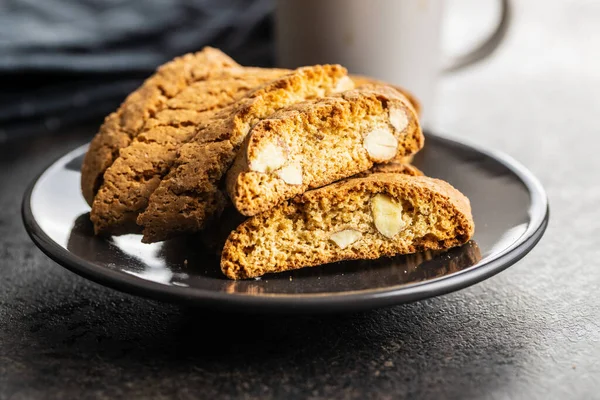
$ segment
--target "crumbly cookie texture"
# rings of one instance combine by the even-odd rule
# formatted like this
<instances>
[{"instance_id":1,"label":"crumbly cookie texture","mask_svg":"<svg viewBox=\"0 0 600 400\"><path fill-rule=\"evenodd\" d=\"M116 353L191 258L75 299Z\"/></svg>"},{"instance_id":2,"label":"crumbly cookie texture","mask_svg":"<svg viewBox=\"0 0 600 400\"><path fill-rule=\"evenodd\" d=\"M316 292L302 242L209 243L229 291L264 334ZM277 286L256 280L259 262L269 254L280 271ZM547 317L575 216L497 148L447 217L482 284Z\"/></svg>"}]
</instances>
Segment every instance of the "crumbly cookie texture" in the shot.
<instances>
[{"instance_id":1,"label":"crumbly cookie texture","mask_svg":"<svg viewBox=\"0 0 600 400\"><path fill-rule=\"evenodd\" d=\"M164 104L162 109L149 117L140 132L127 147L121 148L119 156L105 172L103 182L94 199L90 216L97 234L114 235L136 232L141 229L136 223L137 216L146 208L149 197L169 170L176 157L176 150L193 137L197 126L212 113L238 100L251 90L288 72L284 70L239 67L227 69L209 79L192 83Z\"/></svg>"},{"instance_id":2,"label":"crumbly cookie texture","mask_svg":"<svg viewBox=\"0 0 600 400\"><path fill-rule=\"evenodd\" d=\"M230 107L222 110L200 124L193 139L179 148L177 157L171 170L161 182L151 196L146 211L138 216L137 223L143 226L143 241L147 243L163 240L181 234L201 230L209 220L217 216L223 209L226 203L226 197L218 184L233 161L240 146L252 127L275 112L292 104L308 99L326 96L332 93L345 91L353 88L353 82L348 78L346 69L338 65L318 65L300 68L253 91Z\"/></svg>"},{"instance_id":3,"label":"crumbly cookie texture","mask_svg":"<svg viewBox=\"0 0 600 400\"><path fill-rule=\"evenodd\" d=\"M237 211L232 205L228 205L224 211L217 220L215 220L200 233L200 237L204 245L208 248L213 250L220 255L226 240L230 233L248 218ZM377 164L370 169L354 176L353 178L366 177L376 173L384 173L401 174L413 176L423 176L423 172L414 166L394 161L386 164Z\"/></svg>"},{"instance_id":4,"label":"crumbly cookie texture","mask_svg":"<svg viewBox=\"0 0 600 400\"><path fill-rule=\"evenodd\" d=\"M216 74L220 74L227 69L241 67L235 61L217 49L207 47L199 52L182 56L162 66L122 103L118 110L109 115L92 141L83 162L81 173L81 185L82 193L88 204L92 205L95 194L102 184L103 174L119 155L119 150L129 145L131 141L142 129L147 119L161 110L168 101L194 82L205 80Z\"/></svg>"},{"instance_id":5,"label":"crumbly cookie texture","mask_svg":"<svg viewBox=\"0 0 600 400\"><path fill-rule=\"evenodd\" d=\"M226 187L233 204L242 215L251 216L263 212L294 196L370 169L374 164L386 162L415 153L423 146L424 140L417 116L406 98L390 86L371 86L352 90L333 96L311 100L295 104L256 124L246 139L232 167L227 174Z\"/></svg>"},{"instance_id":6,"label":"crumbly cookie texture","mask_svg":"<svg viewBox=\"0 0 600 400\"><path fill-rule=\"evenodd\" d=\"M358 75L349 75L357 87L369 85L387 85L393 87L401 93L409 100L417 115L421 115L421 106L419 102L414 95L404 88L397 86L391 85L383 81L364 76Z\"/></svg>"},{"instance_id":7,"label":"crumbly cookie texture","mask_svg":"<svg viewBox=\"0 0 600 400\"><path fill-rule=\"evenodd\" d=\"M422 176L410 176L392 173L375 173L363 178L353 178L311 191L279 205L271 210L248 219L229 235L221 255L221 269L226 276L232 279L242 279L349 259L375 259L380 257L414 253L419 251L448 249L466 243L473 235L474 227L469 200L461 193L446 182Z\"/></svg>"}]
</instances>

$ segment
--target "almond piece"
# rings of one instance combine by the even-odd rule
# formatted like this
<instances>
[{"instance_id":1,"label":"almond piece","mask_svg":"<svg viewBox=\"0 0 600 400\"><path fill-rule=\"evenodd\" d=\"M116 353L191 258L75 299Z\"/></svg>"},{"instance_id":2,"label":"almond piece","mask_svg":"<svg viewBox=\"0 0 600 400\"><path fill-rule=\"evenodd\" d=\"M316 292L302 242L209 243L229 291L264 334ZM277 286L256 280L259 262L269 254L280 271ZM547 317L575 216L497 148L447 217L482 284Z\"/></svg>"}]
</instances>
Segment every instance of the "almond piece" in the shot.
<instances>
[{"instance_id":1,"label":"almond piece","mask_svg":"<svg viewBox=\"0 0 600 400\"><path fill-rule=\"evenodd\" d=\"M264 145L262 149L258 150L253 158L248 160L249 167L252 171L265 173L274 171L284 165L287 159L287 151L281 146L272 142L269 142Z\"/></svg>"},{"instance_id":2,"label":"almond piece","mask_svg":"<svg viewBox=\"0 0 600 400\"><path fill-rule=\"evenodd\" d=\"M292 163L280 169L277 173L282 180L288 184L297 185L301 185L303 181L302 172L302 168L300 164L296 162L297 163Z\"/></svg>"},{"instance_id":3,"label":"almond piece","mask_svg":"<svg viewBox=\"0 0 600 400\"><path fill-rule=\"evenodd\" d=\"M342 250L362 238L362 233L358 231L351 229L347 229L331 234L330 239L338 245Z\"/></svg>"},{"instance_id":4,"label":"almond piece","mask_svg":"<svg viewBox=\"0 0 600 400\"><path fill-rule=\"evenodd\" d=\"M391 239L403 229L406 223L402 220L402 206L390 197L384 194L378 194L371 199L371 209L376 229L384 236Z\"/></svg>"},{"instance_id":5,"label":"almond piece","mask_svg":"<svg viewBox=\"0 0 600 400\"><path fill-rule=\"evenodd\" d=\"M408 125L409 121L406 113L403 109L397 108L391 108L389 111L389 119L392 126L398 131L403 131Z\"/></svg>"},{"instance_id":6,"label":"almond piece","mask_svg":"<svg viewBox=\"0 0 600 400\"><path fill-rule=\"evenodd\" d=\"M398 141L388 128L376 128L367 134L363 141L363 145L373 162L383 162L388 161L396 156L398 145Z\"/></svg>"}]
</instances>

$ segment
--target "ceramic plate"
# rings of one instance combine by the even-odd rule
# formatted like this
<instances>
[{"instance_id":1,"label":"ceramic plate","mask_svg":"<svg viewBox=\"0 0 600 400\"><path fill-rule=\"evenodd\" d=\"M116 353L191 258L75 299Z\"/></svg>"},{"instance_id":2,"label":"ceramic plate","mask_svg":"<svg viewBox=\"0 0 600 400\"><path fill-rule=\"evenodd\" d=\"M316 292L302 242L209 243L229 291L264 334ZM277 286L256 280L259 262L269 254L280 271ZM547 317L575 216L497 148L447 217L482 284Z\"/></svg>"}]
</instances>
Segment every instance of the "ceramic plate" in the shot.
<instances>
[{"instance_id":1,"label":"ceramic plate","mask_svg":"<svg viewBox=\"0 0 600 400\"><path fill-rule=\"evenodd\" d=\"M413 163L428 175L446 180L468 196L471 201L476 230L472 241L461 247L438 253L429 252L372 261L343 262L262 277L258 280L230 281L221 274L217 257L202 248L197 239L190 237L149 245L141 243L139 235L128 235L106 239L95 237L89 218L89 208L79 192L80 168L86 146L75 149L51 165L34 181L25 194L23 205L23 216L26 228L34 242L53 260L74 272L98 283L126 292L157 299L205 306L253 311L306 312L350 311L409 302L451 292L484 280L515 263L532 249L544 233L549 217L547 198L539 181L526 169L508 156L430 134L425 147L416 157Z\"/></svg>"}]
</instances>

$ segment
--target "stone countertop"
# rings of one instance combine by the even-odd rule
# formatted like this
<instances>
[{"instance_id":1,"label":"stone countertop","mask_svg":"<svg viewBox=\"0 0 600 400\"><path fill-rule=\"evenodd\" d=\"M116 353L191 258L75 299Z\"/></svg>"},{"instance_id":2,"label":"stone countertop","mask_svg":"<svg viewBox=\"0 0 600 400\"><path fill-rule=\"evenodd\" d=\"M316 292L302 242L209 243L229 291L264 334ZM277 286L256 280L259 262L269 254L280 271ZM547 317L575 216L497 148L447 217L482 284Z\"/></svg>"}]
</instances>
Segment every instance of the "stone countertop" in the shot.
<instances>
[{"instance_id":1,"label":"stone countertop","mask_svg":"<svg viewBox=\"0 0 600 400\"><path fill-rule=\"evenodd\" d=\"M551 222L544 238L528 256L498 276L459 292L416 303L356 314L309 316L275 316L220 314L145 300L95 285L56 265L32 244L22 226L19 209L25 187L43 167L61 154L90 139L100 121L76 128L0 144L0 399L91 398L226 398L269 399L462 398L585 399L600 398L600 158L596 156L600 133L600 5L599 1L517 1L513 25L505 43L491 59L442 79L434 130L504 151L522 162L542 180L550 198Z\"/></svg>"}]
</instances>

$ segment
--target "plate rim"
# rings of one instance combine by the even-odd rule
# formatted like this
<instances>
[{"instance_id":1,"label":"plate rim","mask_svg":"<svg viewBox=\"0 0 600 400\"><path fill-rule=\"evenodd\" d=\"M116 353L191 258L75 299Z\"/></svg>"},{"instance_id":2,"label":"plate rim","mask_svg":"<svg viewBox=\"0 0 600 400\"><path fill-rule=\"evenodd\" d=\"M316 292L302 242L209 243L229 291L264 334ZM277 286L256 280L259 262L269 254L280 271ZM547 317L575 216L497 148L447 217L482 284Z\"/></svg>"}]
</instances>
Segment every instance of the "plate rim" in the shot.
<instances>
[{"instance_id":1,"label":"plate rim","mask_svg":"<svg viewBox=\"0 0 600 400\"><path fill-rule=\"evenodd\" d=\"M533 249L543 235L548 225L550 214L548 198L540 181L523 165L507 154L480 146L463 139L456 139L430 133L426 137L448 145L478 152L498 162L515 174L526 188L530 196L528 227L518 239L500 252L470 267L456 273L426 281L392 286L384 288L337 292L296 294L255 294L231 293L162 284L96 265L72 253L50 238L37 223L31 209L31 197L38 183L55 166L64 164L63 160L70 160L84 152L90 143L79 146L54 160L34 178L25 191L22 203L21 212L26 231L36 246L51 259L68 270L96 283L127 293L147 298L175 303L184 303L217 308L256 311L313 312L352 311L388 306L416 301L457 291L489 278L517 262Z\"/></svg>"}]
</instances>

